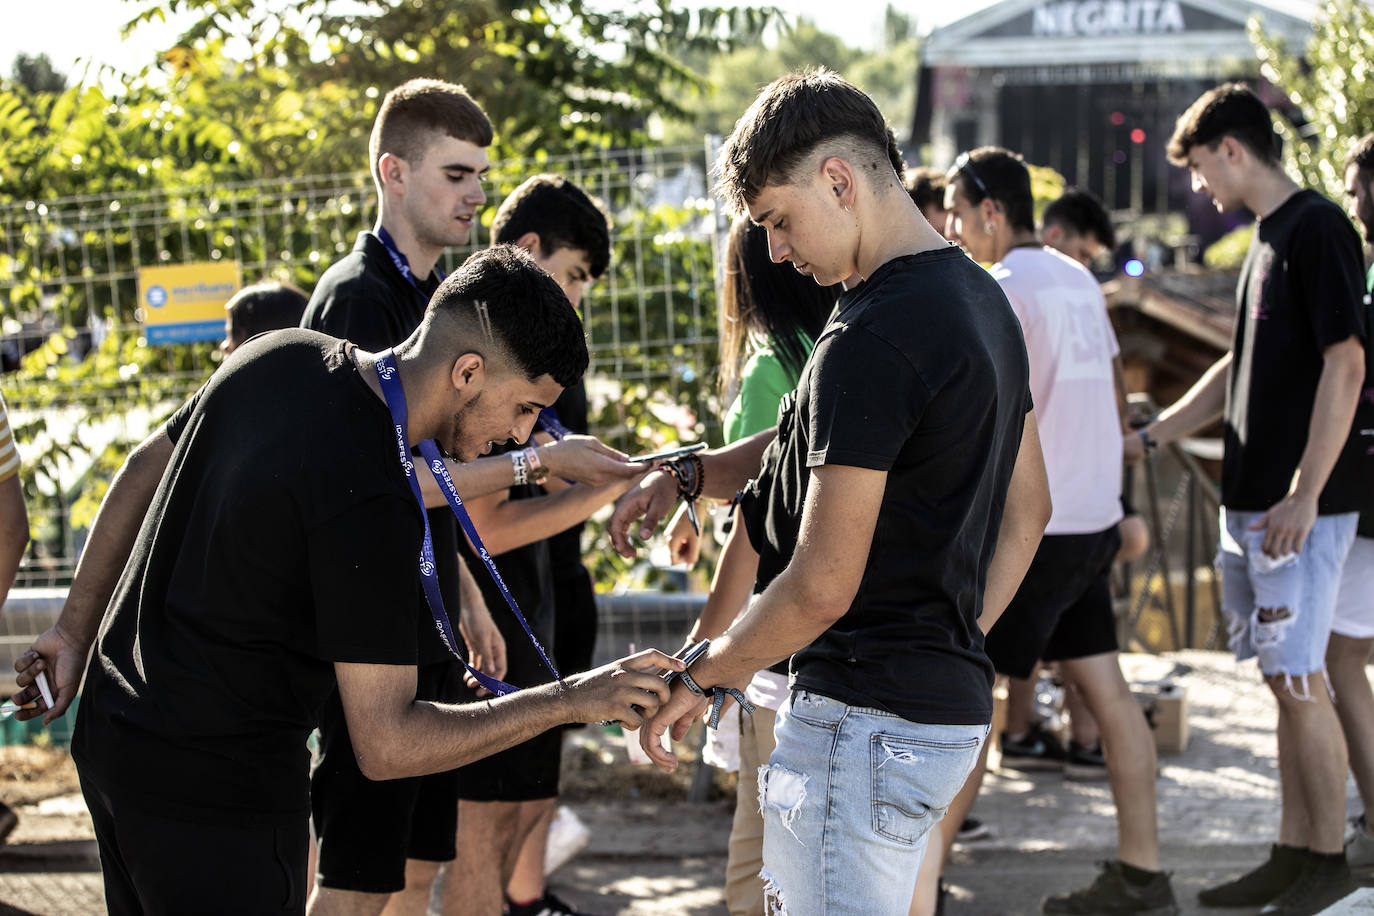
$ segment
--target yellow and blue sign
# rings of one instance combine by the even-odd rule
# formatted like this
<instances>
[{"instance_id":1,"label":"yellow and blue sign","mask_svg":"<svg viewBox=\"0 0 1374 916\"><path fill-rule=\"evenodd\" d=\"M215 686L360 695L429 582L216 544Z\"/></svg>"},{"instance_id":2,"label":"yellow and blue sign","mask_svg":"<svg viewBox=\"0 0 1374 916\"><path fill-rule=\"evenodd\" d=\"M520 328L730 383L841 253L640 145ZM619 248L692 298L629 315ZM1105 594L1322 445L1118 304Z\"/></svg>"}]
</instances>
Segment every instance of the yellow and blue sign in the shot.
<instances>
[{"instance_id":1,"label":"yellow and blue sign","mask_svg":"<svg viewBox=\"0 0 1374 916\"><path fill-rule=\"evenodd\" d=\"M185 264L141 268L138 273L138 292L146 338L151 345L222 339L225 332L225 304L241 287L240 264L236 261L208 261Z\"/></svg>"}]
</instances>

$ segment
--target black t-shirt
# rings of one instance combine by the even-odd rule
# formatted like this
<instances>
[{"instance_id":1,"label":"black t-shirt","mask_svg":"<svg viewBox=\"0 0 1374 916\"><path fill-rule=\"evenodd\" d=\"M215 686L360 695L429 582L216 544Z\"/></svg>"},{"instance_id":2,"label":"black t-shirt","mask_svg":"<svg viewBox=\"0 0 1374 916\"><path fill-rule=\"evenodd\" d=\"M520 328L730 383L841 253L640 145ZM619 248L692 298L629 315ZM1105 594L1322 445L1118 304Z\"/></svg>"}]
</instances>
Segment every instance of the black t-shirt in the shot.
<instances>
[{"instance_id":1,"label":"black t-shirt","mask_svg":"<svg viewBox=\"0 0 1374 916\"><path fill-rule=\"evenodd\" d=\"M1266 511L1287 495L1304 450L1325 349L1352 336L1367 339L1363 309L1363 263L1359 237L1341 209L1312 190L1301 190L1258 223L1237 287L1237 313L1225 416L1225 442L1222 479L1222 505L1238 511ZM1345 448L1317 501L1321 515L1359 510L1364 472L1352 449Z\"/></svg>"},{"instance_id":2,"label":"black t-shirt","mask_svg":"<svg viewBox=\"0 0 1374 916\"><path fill-rule=\"evenodd\" d=\"M389 412L358 373L344 342L294 328L258 337L241 347L167 424L176 445L103 621L85 684L72 749L84 775L107 793L160 812L208 822L282 822L308 815L308 736L335 681L333 662L414 665L422 518L396 456Z\"/></svg>"},{"instance_id":3,"label":"black t-shirt","mask_svg":"<svg viewBox=\"0 0 1374 916\"><path fill-rule=\"evenodd\" d=\"M857 290L845 294L804 369L795 395L780 412L779 445L770 454L768 507L758 580L765 585L786 566L795 550L811 467L841 465L887 471L887 484L861 584L847 613L791 661L791 685L854 705L884 709L911 721L936 724L982 724L990 721L992 672L976 622L1026 414L1031 408L1026 350L1018 321L1000 287L985 270L953 247L895 259L882 266Z\"/></svg>"},{"instance_id":4,"label":"black t-shirt","mask_svg":"<svg viewBox=\"0 0 1374 916\"><path fill-rule=\"evenodd\" d=\"M352 252L326 270L315 288L300 326L348 340L367 351L377 352L401 343L420 325L429 299L438 286L439 277L434 273L417 289L402 274L377 236L370 232L360 232ZM428 511L433 542L437 576L447 612L455 622L459 611L458 530L451 509L445 506ZM422 595L419 608L420 660L422 664L438 663L452 657L439 638L427 603Z\"/></svg>"},{"instance_id":5,"label":"black t-shirt","mask_svg":"<svg viewBox=\"0 0 1374 916\"><path fill-rule=\"evenodd\" d=\"M580 576L583 570L581 538L585 523L579 523L549 538L548 543L554 582ZM588 412L586 392L584 382L580 380L564 389L553 407L562 424L572 432L585 434L588 430Z\"/></svg>"}]
</instances>

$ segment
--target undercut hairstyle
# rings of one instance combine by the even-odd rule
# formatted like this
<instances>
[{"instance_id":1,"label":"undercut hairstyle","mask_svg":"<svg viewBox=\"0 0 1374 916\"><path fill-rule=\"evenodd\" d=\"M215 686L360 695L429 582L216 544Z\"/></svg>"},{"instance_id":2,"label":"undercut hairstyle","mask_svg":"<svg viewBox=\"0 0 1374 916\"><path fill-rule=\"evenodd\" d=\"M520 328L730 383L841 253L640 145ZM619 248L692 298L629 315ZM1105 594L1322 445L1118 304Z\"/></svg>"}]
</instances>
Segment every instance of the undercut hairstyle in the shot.
<instances>
[{"instance_id":1,"label":"undercut hairstyle","mask_svg":"<svg viewBox=\"0 0 1374 916\"><path fill-rule=\"evenodd\" d=\"M1361 177L1367 179L1374 175L1374 133L1366 135L1358 140L1345 160L1342 171L1347 171L1352 164L1358 168Z\"/></svg>"},{"instance_id":2,"label":"undercut hairstyle","mask_svg":"<svg viewBox=\"0 0 1374 916\"><path fill-rule=\"evenodd\" d=\"M560 174L540 174L528 179L506 198L496 213L491 229L492 242L513 244L527 232L538 234L541 257L547 258L563 247L586 253L592 279L602 276L608 267L610 258L609 218L600 203Z\"/></svg>"},{"instance_id":3,"label":"undercut hairstyle","mask_svg":"<svg viewBox=\"0 0 1374 916\"><path fill-rule=\"evenodd\" d=\"M1013 229L1035 231L1034 204L1029 170L1019 154L1000 147L981 147L970 152L967 161L959 168L951 168L948 174L948 181L955 183L969 201L976 205L989 197L998 204Z\"/></svg>"},{"instance_id":4,"label":"undercut hairstyle","mask_svg":"<svg viewBox=\"0 0 1374 916\"><path fill-rule=\"evenodd\" d=\"M929 167L919 167L907 172L905 186L914 203L924 212L926 206L934 206L940 210L944 209L945 191L948 181L944 173L937 169Z\"/></svg>"},{"instance_id":5,"label":"undercut hairstyle","mask_svg":"<svg viewBox=\"0 0 1374 916\"><path fill-rule=\"evenodd\" d=\"M1232 137L1261 162L1272 167L1280 165L1281 141L1274 129L1271 113L1262 100L1243 83L1232 82L1215 87L1202 95L1178 118L1167 148L1168 160L1176 166L1186 166L1190 151L1200 145L1212 150L1227 136Z\"/></svg>"},{"instance_id":6,"label":"undercut hairstyle","mask_svg":"<svg viewBox=\"0 0 1374 916\"><path fill-rule=\"evenodd\" d=\"M472 254L463 265L440 284L426 309L421 347L439 346L459 345L462 349L445 357L474 351L490 362L504 362L531 382L547 374L565 388L582 378L590 361L582 324L571 304L554 279L538 265L530 254L512 245L496 245Z\"/></svg>"},{"instance_id":7,"label":"undercut hairstyle","mask_svg":"<svg viewBox=\"0 0 1374 916\"><path fill-rule=\"evenodd\" d=\"M370 169L375 180L380 184L379 159L388 152L412 164L419 161L436 135L445 135L483 147L491 146L494 130L487 115L462 86L434 79L413 79L396 87L387 93L378 111L370 137L369 152Z\"/></svg>"},{"instance_id":8,"label":"undercut hairstyle","mask_svg":"<svg viewBox=\"0 0 1374 916\"><path fill-rule=\"evenodd\" d=\"M1106 249L1110 251L1116 247L1116 234L1109 215L1100 200L1088 190L1070 187L1057 199L1048 205L1041 218L1044 227L1059 226L1069 233L1094 238Z\"/></svg>"},{"instance_id":9,"label":"undercut hairstyle","mask_svg":"<svg viewBox=\"0 0 1374 916\"><path fill-rule=\"evenodd\" d=\"M308 303L308 296L299 288L291 284L274 281L264 281L243 288L227 302L225 308L228 315L232 316L235 346L260 333L299 326Z\"/></svg>"},{"instance_id":10,"label":"undercut hairstyle","mask_svg":"<svg viewBox=\"0 0 1374 916\"><path fill-rule=\"evenodd\" d=\"M809 352L809 343L816 341L843 289L840 285L822 287L787 264L771 261L766 230L744 217L735 218L728 235L720 309L721 370L719 388L722 397L733 397L746 357L747 344L769 345L793 383L799 378Z\"/></svg>"},{"instance_id":11,"label":"undercut hairstyle","mask_svg":"<svg viewBox=\"0 0 1374 916\"><path fill-rule=\"evenodd\" d=\"M717 164L719 193L734 214L744 212L766 186L794 183L818 152L842 156L881 189L889 174L900 180L904 167L895 139L883 116L869 96L828 68L816 68L783 76L764 89L741 118L722 147Z\"/></svg>"}]
</instances>

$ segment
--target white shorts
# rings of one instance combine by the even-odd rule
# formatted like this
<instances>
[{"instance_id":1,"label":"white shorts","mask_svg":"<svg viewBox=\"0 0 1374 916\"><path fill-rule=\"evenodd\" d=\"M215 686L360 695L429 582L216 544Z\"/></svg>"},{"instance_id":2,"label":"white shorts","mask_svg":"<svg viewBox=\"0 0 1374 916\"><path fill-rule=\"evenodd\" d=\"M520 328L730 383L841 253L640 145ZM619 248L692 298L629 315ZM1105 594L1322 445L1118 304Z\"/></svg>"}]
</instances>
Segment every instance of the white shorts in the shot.
<instances>
[{"instance_id":1,"label":"white shorts","mask_svg":"<svg viewBox=\"0 0 1374 916\"><path fill-rule=\"evenodd\" d=\"M1360 536L1355 538L1344 565L1336 603L1332 632L1346 637L1363 639L1374 637L1374 538Z\"/></svg>"}]
</instances>

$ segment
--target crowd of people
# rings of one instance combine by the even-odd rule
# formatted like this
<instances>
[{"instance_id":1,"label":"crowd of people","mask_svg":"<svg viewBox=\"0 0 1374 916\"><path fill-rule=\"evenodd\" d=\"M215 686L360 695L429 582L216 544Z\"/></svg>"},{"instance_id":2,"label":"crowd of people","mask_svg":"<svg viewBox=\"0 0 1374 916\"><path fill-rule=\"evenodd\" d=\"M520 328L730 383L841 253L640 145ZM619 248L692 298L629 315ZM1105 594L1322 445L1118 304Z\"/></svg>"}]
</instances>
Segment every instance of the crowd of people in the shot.
<instances>
[{"instance_id":1,"label":"crowd of people","mask_svg":"<svg viewBox=\"0 0 1374 916\"><path fill-rule=\"evenodd\" d=\"M1251 210L1258 224L1239 287L1234 347L1181 399L1142 425L1129 415L1119 348L1092 265L1116 242L1110 217L1093 195L1072 188L1036 217L1029 168L1014 150L969 149L946 171L906 169L884 116L861 90L822 68L783 77L761 91L720 151L718 193L735 216L725 249L720 372L726 446L642 464L587 435L586 340L576 307L611 259L609 218L600 203L561 175L532 175L496 209L491 243L447 278L437 267L446 249L467 243L484 204L492 123L459 85L414 79L384 97L366 151L378 195L378 223L306 293L284 284L255 284L229 302L224 365L120 468L96 517L61 616L16 663L20 717L58 718L83 693L72 749L94 823L110 912L426 913L437 893L446 914L576 914L544 882L565 728L608 720L639 731L642 750L664 770L678 765L670 743L704 715L738 733L739 787L723 885L731 914L941 913L943 868L954 841L975 831L997 676L1010 681L1003 764L1108 780L1117 811L1118 851L1088 886L1045 899L1044 913L1178 913L1158 847L1153 736L1121 672L1109 575L1113 562L1143 554L1149 536L1122 493L1122 466L1222 418L1226 432L1222 482L1223 609L1237 658L1254 657L1277 702L1281 827L1267 861L1200 896L1203 904L1311 915L1351 890L1351 867L1374 866L1374 837L1361 817L1346 842L1344 780L1350 766L1367 809L1374 801L1374 696L1363 671L1374 644L1373 388L1367 387L1369 301L1360 240L1344 212L1282 171L1268 109L1243 85L1210 90L1180 116L1168 155L1223 212ZM581 556L581 523L614 501L609 527L616 550L631 557L663 520L673 558L696 563L699 499L729 500L730 523L705 606L687 641L703 650L689 664L653 648L592 670L595 595ZM1374 135L1352 152L1345 173L1351 216L1374 239ZM1037 720L1032 693L1042 664L1059 672L1073 720L1066 743ZM52 682L53 706L38 700L40 672Z\"/></svg>"}]
</instances>

